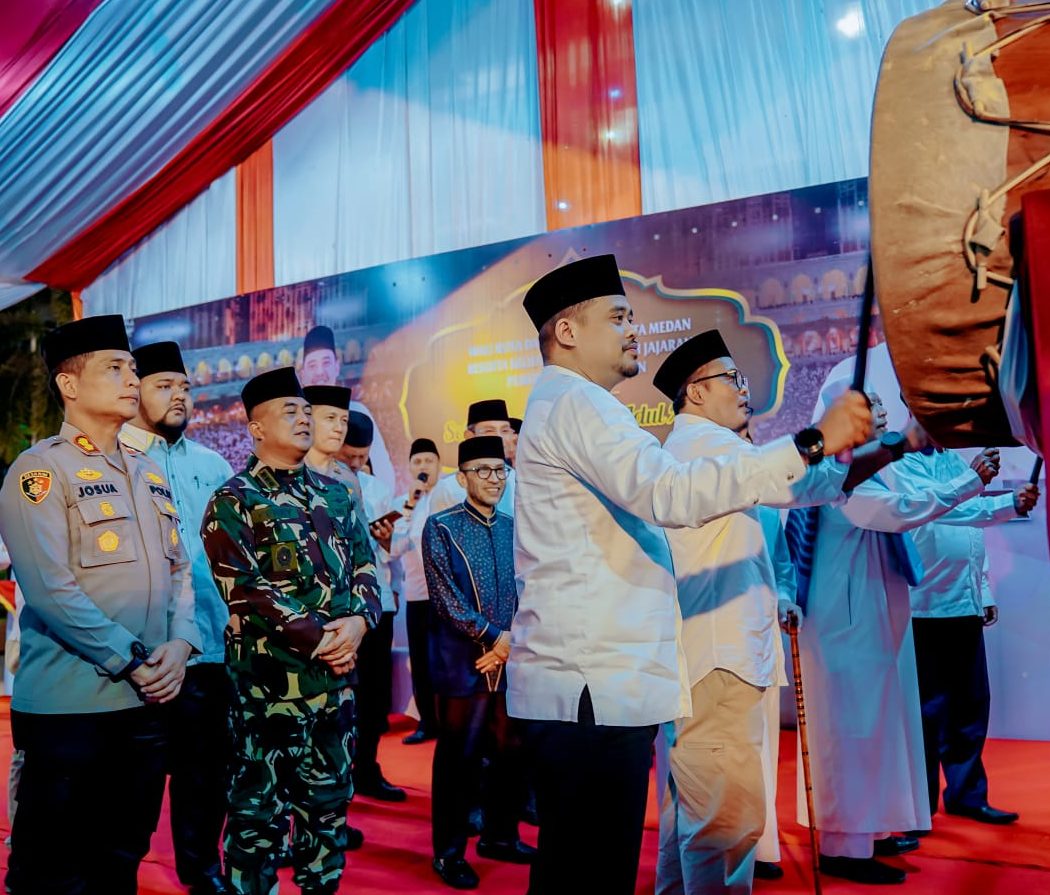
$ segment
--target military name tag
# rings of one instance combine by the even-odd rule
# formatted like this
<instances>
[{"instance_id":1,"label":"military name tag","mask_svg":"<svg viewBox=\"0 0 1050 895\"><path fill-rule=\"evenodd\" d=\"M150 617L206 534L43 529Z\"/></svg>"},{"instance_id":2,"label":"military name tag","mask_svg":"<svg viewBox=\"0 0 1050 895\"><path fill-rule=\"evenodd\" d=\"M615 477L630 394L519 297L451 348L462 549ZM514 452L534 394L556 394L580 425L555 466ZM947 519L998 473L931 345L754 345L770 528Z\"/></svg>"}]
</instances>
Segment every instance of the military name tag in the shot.
<instances>
[{"instance_id":1,"label":"military name tag","mask_svg":"<svg viewBox=\"0 0 1050 895\"><path fill-rule=\"evenodd\" d=\"M274 571L298 571L299 567L297 553L294 544L286 543L279 543L271 546L271 558Z\"/></svg>"}]
</instances>

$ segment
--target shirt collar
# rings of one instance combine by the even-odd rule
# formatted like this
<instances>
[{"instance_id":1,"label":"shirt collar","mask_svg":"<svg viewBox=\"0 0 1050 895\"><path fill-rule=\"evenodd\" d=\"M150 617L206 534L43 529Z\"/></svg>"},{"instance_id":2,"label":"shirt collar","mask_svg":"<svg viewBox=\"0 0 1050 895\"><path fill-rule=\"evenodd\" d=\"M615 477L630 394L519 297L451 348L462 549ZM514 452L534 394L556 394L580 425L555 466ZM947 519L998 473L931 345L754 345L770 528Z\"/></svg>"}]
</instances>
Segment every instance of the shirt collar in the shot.
<instances>
[{"instance_id":1,"label":"shirt collar","mask_svg":"<svg viewBox=\"0 0 1050 895\"><path fill-rule=\"evenodd\" d=\"M152 445L154 441L158 439L158 435L127 422L121 429L119 438L122 443L143 452L147 452Z\"/></svg>"},{"instance_id":2,"label":"shirt collar","mask_svg":"<svg viewBox=\"0 0 1050 895\"><path fill-rule=\"evenodd\" d=\"M704 427L722 430L727 428L706 418L690 413L677 413L672 428L676 430L688 427Z\"/></svg>"},{"instance_id":3,"label":"shirt collar","mask_svg":"<svg viewBox=\"0 0 1050 895\"><path fill-rule=\"evenodd\" d=\"M275 469L262 462L253 452L248 458L246 468L248 474L266 490L272 492L280 490L283 486L289 483L300 482L305 483L314 481L311 472L305 463L295 470Z\"/></svg>"},{"instance_id":4,"label":"shirt collar","mask_svg":"<svg viewBox=\"0 0 1050 895\"><path fill-rule=\"evenodd\" d=\"M463 505L468 515L478 522L491 528L496 522L498 511L494 511L490 516L486 517L475 508L467 501L464 500Z\"/></svg>"}]
</instances>

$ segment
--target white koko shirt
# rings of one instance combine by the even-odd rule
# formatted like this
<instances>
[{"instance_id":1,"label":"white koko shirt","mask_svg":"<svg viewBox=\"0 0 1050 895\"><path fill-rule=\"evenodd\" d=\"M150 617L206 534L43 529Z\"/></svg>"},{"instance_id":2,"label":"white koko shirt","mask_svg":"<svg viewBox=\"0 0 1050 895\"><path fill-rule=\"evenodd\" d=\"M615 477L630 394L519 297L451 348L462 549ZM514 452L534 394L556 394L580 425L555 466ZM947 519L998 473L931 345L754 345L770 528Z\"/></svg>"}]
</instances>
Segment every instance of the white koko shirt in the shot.
<instances>
[{"instance_id":1,"label":"white koko shirt","mask_svg":"<svg viewBox=\"0 0 1050 895\"><path fill-rule=\"evenodd\" d=\"M530 396L519 441L516 466L515 560L520 606L513 622L507 698L509 714L526 719L576 721L581 690L588 686L598 725L644 726L664 722L690 714L687 672L680 644L680 622L671 553L662 527L693 526L774 498L803 476L806 468L789 436L739 455L681 463L661 447L657 439L639 426L628 408L607 390L564 368L548 364L541 372Z\"/></svg>"}]
</instances>

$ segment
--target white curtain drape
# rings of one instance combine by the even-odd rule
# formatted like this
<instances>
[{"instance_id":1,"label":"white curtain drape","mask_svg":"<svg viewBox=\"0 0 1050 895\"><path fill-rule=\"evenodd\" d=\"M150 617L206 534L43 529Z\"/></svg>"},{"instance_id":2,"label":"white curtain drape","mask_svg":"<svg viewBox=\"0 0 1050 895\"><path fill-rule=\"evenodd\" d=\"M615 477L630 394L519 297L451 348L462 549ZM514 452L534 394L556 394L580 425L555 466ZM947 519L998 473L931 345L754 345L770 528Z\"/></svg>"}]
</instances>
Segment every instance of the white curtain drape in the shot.
<instances>
[{"instance_id":1,"label":"white curtain drape","mask_svg":"<svg viewBox=\"0 0 1050 895\"><path fill-rule=\"evenodd\" d=\"M903 19L939 4L940 0L805 0L801 2L754 0L633 0L643 204L645 214L867 175L871 108L881 55L894 28Z\"/></svg>"},{"instance_id":2,"label":"white curtain drape","mask_svg":"<svg viewBox=\"0 0 1050 895\"><path fill-rule=\"evenodd\" d=\"M176 309L236 294L236 206L235 173L232 169L156 231L122 256L82 293L85 315L117 313L138 317Z\"/></svg>"},{"instance_id":3,"label":"white curtain drape","mask_svg":"<svg viewBox=\"0 0 1050 895\"><path fill-rule=\"evenodd\" d=\"M338 81L274 137L274 246L276 283L281 285L374 265L533 234L546 229L536 56L532 0L421 0Z\"/></svg>"}]
</instances>

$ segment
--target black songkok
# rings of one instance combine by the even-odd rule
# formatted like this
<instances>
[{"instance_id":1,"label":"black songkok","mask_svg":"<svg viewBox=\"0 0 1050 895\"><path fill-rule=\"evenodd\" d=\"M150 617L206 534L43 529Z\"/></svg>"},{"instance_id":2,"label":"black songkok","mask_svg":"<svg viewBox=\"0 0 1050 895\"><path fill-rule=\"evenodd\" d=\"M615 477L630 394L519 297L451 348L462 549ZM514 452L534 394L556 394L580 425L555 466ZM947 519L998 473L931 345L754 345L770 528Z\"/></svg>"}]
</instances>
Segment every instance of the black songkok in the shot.
<instances>
[{"instance_id":1,"label":"black songkok","mask_svg":"<svg viewBox=\"0 0 1050 895\"><path fill-rule=\"evenodd\" d=\"M560 312L574 305L599 297L626 294L614 255L606 254L582 259L552 270L534 283L527 292L523 301L523 306L537 330Z\"/></svg>"},{"instance_id":2,"label":"black songkok","mask_svg":"<svg viewBox=\"0 0 1050 895\"><path fill-rule=\"evenodd\" d=\"M137 376L141 379L147 376L160 373L186 373L186 369L179 346L175 341L164 341L137 347L132 353L136 361L137 369Z\"/></svg>"},{"instance_id":3,"label":"black songkok","mask_svg":"<svg viewBox=\"0 0 1050 895\"><path fill-rule=\"evenodd\" d=\"M351 392L349 388L339 386L316 385L303 387L303 395L311 405L333 407L343 410L349 410L349 405L351 398Z\"/></svg>"},{"instance_id":4,"label":"black songkok","mask_svg":"<svg viewBox=\"0 0 1050 895\"><path fill-rule=\"evenodd\" d=\"M307 332L304 340L303 351L304 356L312 351L326 349L335 352L335 340L333 331L328 326L316 326Z\"/></svg>"},{"instance_id":5,"label":"black songkok","mask_svg":"<svg viewBox=\"0 0 1050 895\"><path fill-rule=\"evenodd\" d=\"M439 454L436 444L433 440L426 438L417 438L412 443L410 449L409 458L417 454L428 453Z\"/></svg>"},{"instance_id":6,"label":"black songkok","mask_svg":"<svg viewBox=\"0 0 1050 895\"><path fill-rule=\"evenodd\" d=\"M516 434L520 434L522 423L522 419L510 417L509 422L511 427Z\"/></svg>"},{"instance_id":7,"label":"black songkok","mask_svg":"<svg viewBox=\"0 0 1050 895\"><path fill-rule=\"evenodd\" d=\"M74 357L102 350L131 351L123 317L119 315L102 315L77 320L51 330L43 336L42 351L49 373L53 373L61 363Z\"/></svg>"},{"instance_id":8,"label":"black songkok","mask_svg":"<svg viewBox=\"0 0 1050 895\"><path fill-rule=\"evenodd\" d=\"M247 414L250 419L253 410L259 405L267 401L280 398L304 398L304 393L292 366L274 368L256 376L247 383L240 394Z\"/></svg>"},{"instance_id":9,"label":"black songkok","mask_svg":"<svg viewBox=\"0 0 1050 895\"><path fill-rule=\"evenodd\" d=\"M509 420L509 414L505 400L501 399L479 401L471 404L468 409L467 425L471 426L484 421L496 421Z\"/></svg>"},{"instance_id":10,"label":"black songkok","mask_svg":"<svg viewBox=\"0 0 1050 895\"><path fill-rule=\"evenodd\" d=\"M690 338L671 353L664 361L653 378L653 385L668 397L674 400L691 375L700 367L718 358L732 356L718 330L708 330Z\"/></svg>"},{"instance_id":11,"label":"black songkok","mask_svg":"<svg viewBox=\"0 0 1050 895\"><path fill-rule=\"evenodd\" d=\"M458 464L461 468L467 463L481 459L498 460L505 460L504 448L502 438L498 436L480 436L466 439L459 444L458 455Z\"/></svg>"},{"instance_id":12,"label":"black songkok","mask_svg":"<svg viewBox=\"0 0 1050 895\"><path fill-rule=\"evenodd\" d=\"M347 433L343 443L351 447L361 448L370 447L374 440L374 423L367 415L358 411L350 411L349 416Z\"/></svg>"}]
</instances>

